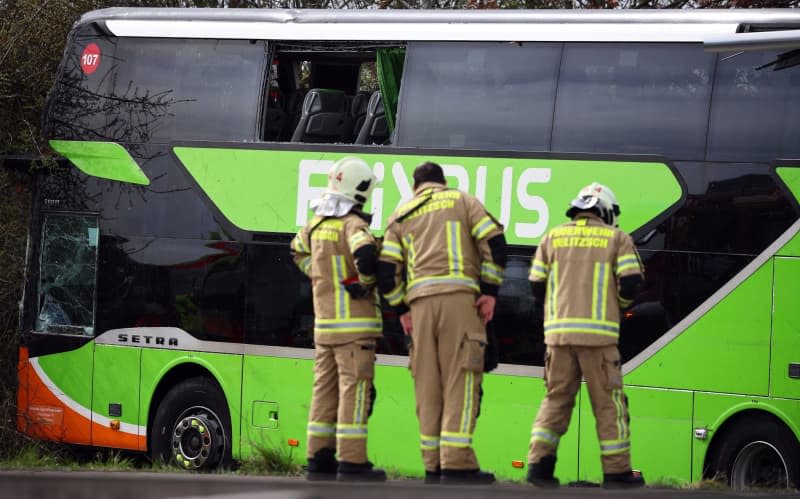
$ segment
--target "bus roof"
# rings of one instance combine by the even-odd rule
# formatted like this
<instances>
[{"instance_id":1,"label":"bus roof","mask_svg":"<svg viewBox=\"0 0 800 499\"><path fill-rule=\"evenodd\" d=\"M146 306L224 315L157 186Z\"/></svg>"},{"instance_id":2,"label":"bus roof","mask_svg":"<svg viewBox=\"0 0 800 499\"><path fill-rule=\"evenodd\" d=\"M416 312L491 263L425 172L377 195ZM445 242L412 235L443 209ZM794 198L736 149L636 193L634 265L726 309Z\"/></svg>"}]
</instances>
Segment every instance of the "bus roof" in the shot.
<instances>
[{"instance_id":1,"label":"bus roof","mask_svg":"<svg viewBox=\"0 0 800 499\"><path fill-rule=\"evenodd\" d=\"M113 35L127 37L304 40L443 41L492 41L693 42L730 37L740 32L784 30L800 28L800 10L792 9L670 10L392 10L244 9L120 8L109 8L86 13L76 24L98 23Z\"/></svg>"}]
</instances>

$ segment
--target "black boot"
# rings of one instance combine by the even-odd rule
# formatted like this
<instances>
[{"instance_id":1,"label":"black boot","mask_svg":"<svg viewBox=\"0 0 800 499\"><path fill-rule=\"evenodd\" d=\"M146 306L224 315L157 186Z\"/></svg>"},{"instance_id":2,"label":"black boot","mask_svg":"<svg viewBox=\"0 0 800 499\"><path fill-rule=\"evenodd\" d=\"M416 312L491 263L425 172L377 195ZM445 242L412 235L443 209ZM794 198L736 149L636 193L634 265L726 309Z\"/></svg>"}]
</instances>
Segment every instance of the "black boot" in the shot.
<instances>
[{"instance_id":1,"label":"black boot","mask_svg":"<svg viewBox=\"0 0 800 499\"><path fill-rule=\"evenodd\" d=\"M493 473L482 471L478 469L470 470L451 470L443 469L441 473L441 483L451 485L455 484L476 485L489 484L494 483L495 479Z\"/></svg>"},{"instance_id":2,"label":"black boot","mask_svg":"<svg viewBox=\"0 0 800 499\"><path fill-rule=\"evenodd\" d=\"M374 469L372 462L360 463L352 463L344 461L339 461L338 472L336 477L338 481L360 481L377 482L386 480L386 474L384 470L380 469Z\"/></svg>"},{"instance_id":3,"label":"black boot","mask_svg":"<svg viewBox=\"0 0 800 499\"><path fill-rule=\"evenodd\" d=\"M424 483L427 484L440 484L440 481L442 473L440 468L438 468L433 472L426 470L425 474Z\"/></svg>"},{"instance_id":4,"label":"black boot","mask_svg":"<svg viewBox=\"0 0 800 499\"><path fill-rule=\"evenodd\" d=\"M306 478L310 481L336 480L338 463L335 457L335 449L329 448L323 448L316 452L313 458L308 458L308 464L306 468Z\"/></svg>"},{"instance_id":5,"label":"black boot","mask_svg":"<svg viewBox=\"0 0 800 499\"><path fill-rule=\"evenodd\" d=\"M629 471L621 473L604 473L603 488L610 489L637 488L645 486L645 481L642 475L639 471Z\"/></svg>"},{"instance_id":6,"label":"black boot","mask_svg":"<svg viewBox=\"0 0 800 499\"><path fill-rule=\"evenodd\" d=\"M535 486L545 488L557 488L560 484L559 480L554 475L554 471L556 460L556 456L545 456L537 463L529 463L528 468L527 481Z\"/></svg>"}]
</instances>

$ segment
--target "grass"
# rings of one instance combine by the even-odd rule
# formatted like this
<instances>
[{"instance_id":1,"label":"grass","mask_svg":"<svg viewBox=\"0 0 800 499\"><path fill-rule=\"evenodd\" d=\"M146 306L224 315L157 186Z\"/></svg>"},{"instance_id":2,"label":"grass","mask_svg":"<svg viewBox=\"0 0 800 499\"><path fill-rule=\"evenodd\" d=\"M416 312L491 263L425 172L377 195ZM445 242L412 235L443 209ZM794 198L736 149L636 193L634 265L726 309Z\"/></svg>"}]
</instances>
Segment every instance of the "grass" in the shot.
<instances>
[{"instance_id":1,"label":"grass","mask_svg":"<svg viewBox=\"0 0 800 499\"><path fill-rule=\"evenodd\" d=\"M254 445L254 456L240 462L237 472L242 474L267 475L297 476L301 475L303 471L302 467L295 459L294 452L295 448L268 444L267 446L259 445Z\"/></svg>"},{"instance_id":2,"label":"grass","mask_svg":"<svg viewBox=\"0 0 800 499\"><path fill-rule=\"evenodd\" d=\"M31 441L24 445L15 453L11 453L0 460L0 469L11 470L52 470L67 471L78 470L101 471L132 471L136 470L169 472L178 471L177 467L172 466L161 463L152 463L141 454L131 453L109 449L96 449L68 446L42 442Z\"/></svg>"}]
</instances>

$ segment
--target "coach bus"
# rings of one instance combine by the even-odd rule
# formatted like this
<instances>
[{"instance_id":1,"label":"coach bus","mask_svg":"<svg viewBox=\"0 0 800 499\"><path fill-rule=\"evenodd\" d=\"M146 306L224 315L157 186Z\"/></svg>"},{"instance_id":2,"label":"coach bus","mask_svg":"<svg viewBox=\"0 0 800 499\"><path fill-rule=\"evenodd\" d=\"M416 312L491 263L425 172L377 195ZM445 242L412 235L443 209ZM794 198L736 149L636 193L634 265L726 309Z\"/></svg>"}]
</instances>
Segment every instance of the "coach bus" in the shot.
<instances>
[{"instance_id":1,"label":"coach bus","mask_svg":"<svg viewBox=\"0 0 800 499\"><path fill-rule=\"evenodd\" d=\"M313 372L313 317L310 284L292 264L287 243L309 217L309 201L320 195L331 163L345 155L363 158L381 181L371 201L374 232L380 234L390 213L412 194L410 174L425 159L443 164L450 186L475 194L504 225L511 253L492 326L499 343L500 366L486 377L475 445L482 466L509 480L524 480L531 424L544 394L542 324L534 312L527 276L532 253L545 230L565 221L565 208L582 186L596 180L612 187L622 205L621 228L633 235L647 271L644 289L621 323L620 346L631 412L632 460L651 482L682 483L721 477L734 486L797 487L800 483L800 101L800 12L792 10L670 11L366 11L113 8L86 13L73 27L43 118L47 138L66 166L40 179L35 192L22 311L18 401L18 429L40 439L144 452L190 470L215 468L253 455L261 447L289 451L302 463ZM369 455L373 462L412 476L423 474L407 353L397 318L386 308L376 371L377 396L370 424ZM560 443L556 473L563 481L600 481L602 473L591 403L583 386L567 433Z\"/></svg>"}]
</instances>

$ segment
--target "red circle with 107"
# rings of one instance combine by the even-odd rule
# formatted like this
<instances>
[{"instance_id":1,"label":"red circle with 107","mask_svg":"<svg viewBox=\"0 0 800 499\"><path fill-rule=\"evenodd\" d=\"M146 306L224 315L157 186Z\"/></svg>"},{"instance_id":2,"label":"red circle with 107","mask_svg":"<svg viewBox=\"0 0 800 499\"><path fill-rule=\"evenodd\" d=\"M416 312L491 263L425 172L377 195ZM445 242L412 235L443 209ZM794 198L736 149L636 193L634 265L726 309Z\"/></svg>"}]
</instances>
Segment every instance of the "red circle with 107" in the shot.
<instances>
[{"instance_id":1,"label":"red circle with 107","mask_svg":"<svg viewBox=\"0 0 800 499\"><path fill-rule=\"evenodd\" d=\"M82 71L86 74L91 74L96 71L100 64L101 55L99 46L95 43L91 43L85 47L80 58L80 63Z\"/></svg>"}]
</instances>

